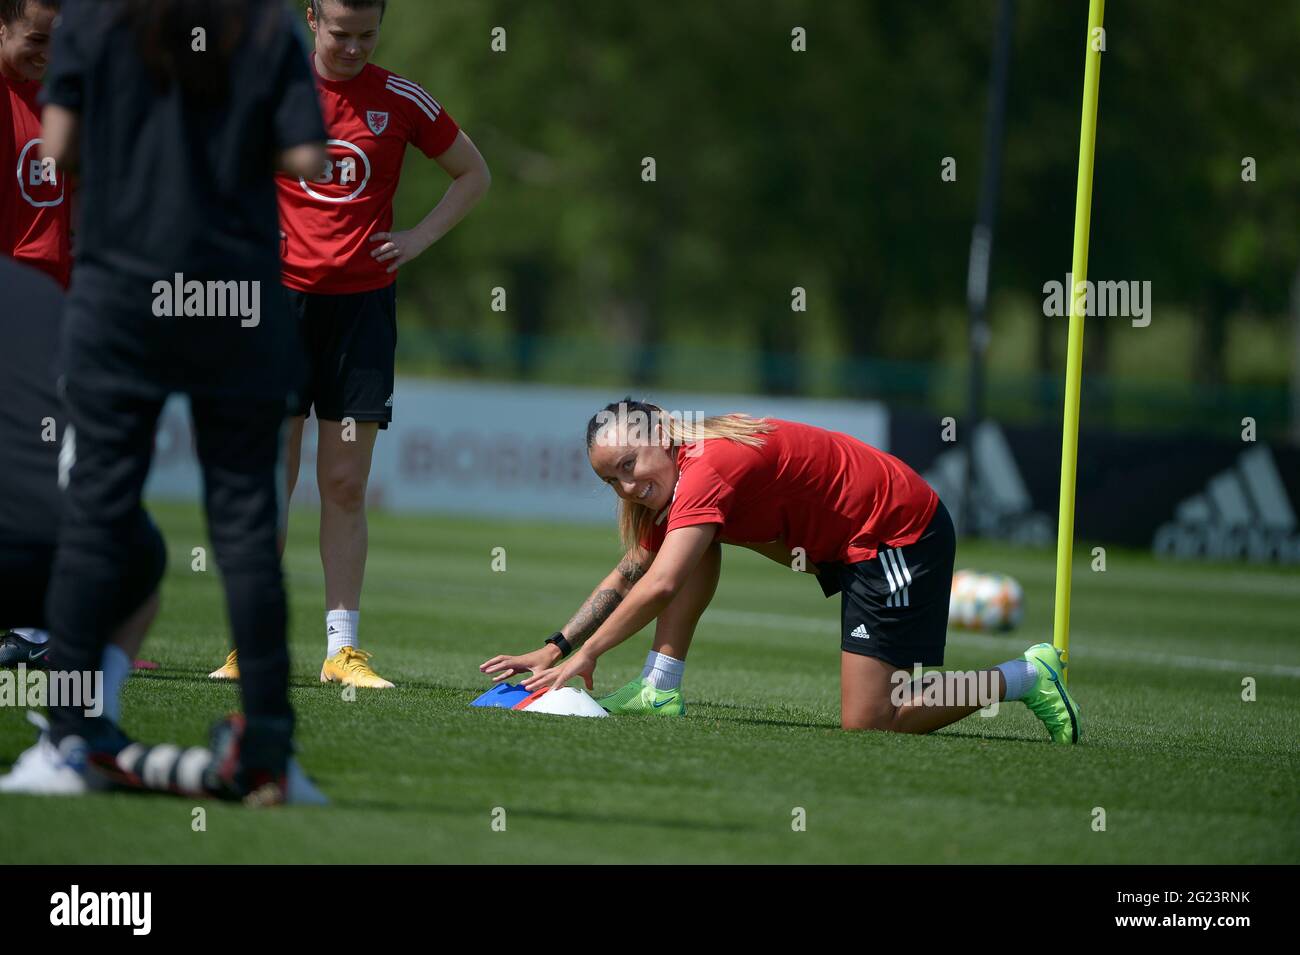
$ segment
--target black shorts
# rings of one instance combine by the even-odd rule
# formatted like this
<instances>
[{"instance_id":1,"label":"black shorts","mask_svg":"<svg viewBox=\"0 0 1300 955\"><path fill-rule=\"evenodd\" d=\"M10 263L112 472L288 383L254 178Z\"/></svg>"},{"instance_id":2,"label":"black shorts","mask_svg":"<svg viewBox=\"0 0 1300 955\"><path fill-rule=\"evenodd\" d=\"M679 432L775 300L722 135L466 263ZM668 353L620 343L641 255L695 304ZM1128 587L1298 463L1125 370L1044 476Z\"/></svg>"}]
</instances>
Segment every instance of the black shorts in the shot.
<instances>
[{"instance_id":1,"label":"black shorts","mask_svg":"<svg viewBox=\"0 0 1300 955\"><path fill-rule=\"evenodd\" d=\"M392 418L396 332L395 283L379 290L340 295L326 295L287 290L293 314L297 321L309 366L305 387L293 414L307 416L314 406L317 418L336 422L348 417L359 422L376 422L385 430Z\"/></svg>"},{"instance_id":2,"label":"black shorts","mask_svg":"<svg viewBox=\"0 0 1300 955\"><path fill-rule=\"evenodd\" d=\"M900 669L910 669L916 664L939 667L943 663L955 553L955 531L949 513L941 500L921 537L912 545L881 549L876 558L860 562L819 564L818 578L826 596L842 593L841 622L842 651L879 658Z\"/></svg>"}]
</instances>

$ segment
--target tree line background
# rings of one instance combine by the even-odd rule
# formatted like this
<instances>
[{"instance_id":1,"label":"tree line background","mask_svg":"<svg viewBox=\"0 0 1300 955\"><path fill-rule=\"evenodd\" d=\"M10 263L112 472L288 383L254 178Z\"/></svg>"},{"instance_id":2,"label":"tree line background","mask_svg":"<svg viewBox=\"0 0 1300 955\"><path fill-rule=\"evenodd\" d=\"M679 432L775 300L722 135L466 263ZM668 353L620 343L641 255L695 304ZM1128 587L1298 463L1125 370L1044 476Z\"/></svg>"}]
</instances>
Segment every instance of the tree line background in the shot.
<instances>
[{"instance_id":1,"label":"tree line background","mask_svg":"<svg viewBox=\"0 0 1300 955\"><path fill-rule=\"evenodd\" d=\"M493 172L493 189L465 223L401 272L399 364L405 372L601 385L621 394L669 387L874 398L951 413L962 409L967 369L966 270L979 183L997 0L720 0L713 2L605 0L391 0L374 61L423 84L457 119L483 152ZM1300 178L1299 3L1265 0L1250 5L1140 0L1107 5L1088 278L1152 282L1152 324L1141 329L1120 318L1094 318L1086 327L1084 426L1232 430L1232 415L1253 415L1272 438L1297 427L1295 368L1300 347ZM1058 419L1067 319L1043 316L1043 283L1063 280L1070 264L1087 0L1019 0L1016 7L1001 193L991 279L988 411L1012 420ZM398 198L396 226L409 228L437 201L447 183L438 167L411 150ZM795 286L807 291L807 311L790 309ZM806 53L791 50L794 28L806 30ZM945 156L956 160L956 181L940 179ZM655 159L656 181L642 181L643 158ZM505 311L492 309L492 289L505 289ZM1255 161L1255 181L1242 181L1244 158ZM505 51L492 50L494 28L504 29Z\"/></svg>"}]
</instances>

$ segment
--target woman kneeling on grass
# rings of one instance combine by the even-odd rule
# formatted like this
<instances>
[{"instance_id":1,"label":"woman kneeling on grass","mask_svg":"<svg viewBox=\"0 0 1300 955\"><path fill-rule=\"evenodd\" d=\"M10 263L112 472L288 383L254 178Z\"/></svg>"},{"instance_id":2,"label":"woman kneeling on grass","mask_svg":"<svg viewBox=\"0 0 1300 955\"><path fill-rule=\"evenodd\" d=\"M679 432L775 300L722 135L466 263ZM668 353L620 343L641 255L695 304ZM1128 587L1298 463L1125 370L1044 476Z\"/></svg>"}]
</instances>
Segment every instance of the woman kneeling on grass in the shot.
<instances>
[{"instance_id":1,"label":"woman kneeling on grass","mask_svg":"<svg viewBox=\"0 0 1300 955\"><path fill-rule=\"evenodd\" d=\"M775 561L816 575L826 595L841 593L841 721L843 728L927 733L960 720L981 708L979 702L959 706L910 685L912 666L942 666L955 550L952 519L932 488L905 463L850 436L795 422L733 414L693 420L629 398L606 407L588 422L586 441L592 468L621 498L619 522L626 554L565 627L531 654L494 656L479 667L498 681L529 671L528 690L560 686L580 675L589 690L598 657L656 619L654 642L641 678L598 700L610 713L684 714L681 684L687 653L699 619L715 593L720 573L722 543L747 547ZM1081 735L1078 708L1062 681L1064 663L1051 644L1037 644L1018 658L978 675L997 700L1021 700L1043 721L1053 742L1075 743Z\"/></svg>"}]
</instances>

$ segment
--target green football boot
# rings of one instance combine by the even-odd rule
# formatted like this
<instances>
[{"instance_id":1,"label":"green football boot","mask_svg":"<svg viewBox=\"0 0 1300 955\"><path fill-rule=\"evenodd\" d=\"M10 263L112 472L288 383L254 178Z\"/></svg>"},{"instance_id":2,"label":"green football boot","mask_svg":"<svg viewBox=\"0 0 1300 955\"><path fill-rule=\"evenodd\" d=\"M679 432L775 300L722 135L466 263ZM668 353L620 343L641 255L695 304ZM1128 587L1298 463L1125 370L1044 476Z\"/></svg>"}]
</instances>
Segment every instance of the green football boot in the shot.
<instances>
[{"instance_id":1,"label":"green football boot","mask_svg":"<svg viewBox=\"0 0 1300 955\"><path fill-rule=\"evenodd\" d=\"M598 698L597 702L610 713L614 715L631 714L651 714L669 716L680 716L685 714L685 707L680 688L672 690L659 690L644 678L639 678L606 696Z\"/></svg>"},{"instance_id":2,"label":"green football boot","mask_svg":"<svg viewBox=\"0 0 1300 955\"><path fill-rule=\"evenodd\" d=\"M1029 708L1045 725L1053 742L1071 744L1078 742L1082 733L1078 706L1061 678L1065 670L1059 653L1052 644L1040 643L1031 647L1023 654L1023 658L1033 664L1038 674L1036 681L1022 699Z\"/></svg>"}]
</instances>

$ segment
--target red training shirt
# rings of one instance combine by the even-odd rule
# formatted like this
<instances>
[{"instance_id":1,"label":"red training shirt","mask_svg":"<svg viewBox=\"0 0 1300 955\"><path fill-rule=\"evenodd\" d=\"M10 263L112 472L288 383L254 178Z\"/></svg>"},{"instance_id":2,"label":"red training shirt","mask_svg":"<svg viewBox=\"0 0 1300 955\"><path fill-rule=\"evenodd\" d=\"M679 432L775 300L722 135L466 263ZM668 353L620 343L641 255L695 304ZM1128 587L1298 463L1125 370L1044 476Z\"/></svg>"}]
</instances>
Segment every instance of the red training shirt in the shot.
<instances>
[{"instance_id":1,"label":"red training shirt","mask_svg":"<svg viewBox=\"0 0 1300 955\"><path fill-rule=\"evenodd\" d=\"M286 236L281 245L283 284L298 291L326 294L347 294L387 287L397 276L387 271L392 262L377 262L371 254L379 244L368 239L373 233L392 231L392 203L398 184L407 142L416 146L432 159L449 150L460 130L453 118L420 86L370 63L356 77L345 81L326 80L317 73L312 56L312 66L328 139L329 168L310 181L279 175L277 179L281 227Z\"/></svg>"},{"instance_id":2,"label":"red training shirt","mask_svg":"<svg viewBox=\"0 0 1300 955\"><path fill-rule=\"evenodd\" d=\"M913 470L898 459L848 435L800 423L768 418L774 430L760 436L764 445L753 448L725 438L710 439L678 448L679 477L672 500L640 543L649 550L658 552L668 531L692 525L720 524L719 539L727 543L765 543L780 539L788 548L803 547L810 563L833 560L853 563L874 558L879 548L911 545L923 534L938 504L938 494Z\"/></svg>"},{"instance_id":3,"label":"red training shirt","mask_svg":"<svg viewBox=\"0 0 1300 955\"><path fill-rule=\"evenodd\" d=\"M3 151L4 196L0 201L0 251L45 272L66 288L69 284L72 264L70 194L65 177L54 165L41 159L41 107L38 101L40 81L22 82L0 77L0 93L6 101L0 119L7 119L7 128L0 139L0 147Z\"/></svg>"}]
</instances>

